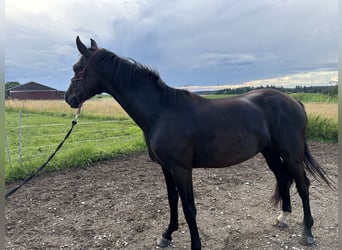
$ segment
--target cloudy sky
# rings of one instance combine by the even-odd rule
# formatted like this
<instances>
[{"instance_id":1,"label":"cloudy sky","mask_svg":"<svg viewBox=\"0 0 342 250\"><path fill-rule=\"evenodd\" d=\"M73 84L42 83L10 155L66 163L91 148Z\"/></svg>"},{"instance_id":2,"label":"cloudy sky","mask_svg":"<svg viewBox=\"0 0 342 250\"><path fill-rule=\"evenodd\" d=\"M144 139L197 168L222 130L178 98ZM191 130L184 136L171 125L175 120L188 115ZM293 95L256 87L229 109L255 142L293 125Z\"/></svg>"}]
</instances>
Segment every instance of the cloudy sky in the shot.
<instances>
[{"instance_id":1,"label":"cloudy sky","mask_svg":"<svg viewBox=\"0 0 342 250\"><path fill-rule=\"evenodd\" d=\"M81 0L7 0L5 4L5 13L6 29L5 35L6 49L5 65L6 81L18 81L22 83L35 81L62 90L66 89L73 74L72 66L80 57L75 45L75 39L78 34L84 43L89 44L89 38L95 39L99 46L110 50L121 56L132 58L158 71L165 82L173 87L196 86L216 86L243 84L276 84L280 85L317 84L326 84L337 79L337 28L338 0L260 0L256 1L246 0L176 0L172 1L152 0L99 0L95 1Z\"/></svg>"}]
</instances>

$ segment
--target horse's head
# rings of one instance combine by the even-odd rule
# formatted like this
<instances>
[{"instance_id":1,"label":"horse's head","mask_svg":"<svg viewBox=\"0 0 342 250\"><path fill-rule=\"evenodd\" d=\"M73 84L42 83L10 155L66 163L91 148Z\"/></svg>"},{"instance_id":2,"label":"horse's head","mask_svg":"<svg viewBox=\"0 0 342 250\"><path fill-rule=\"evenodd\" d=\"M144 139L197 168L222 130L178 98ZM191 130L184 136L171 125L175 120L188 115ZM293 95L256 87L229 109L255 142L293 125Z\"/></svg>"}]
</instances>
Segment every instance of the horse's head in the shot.
<instances>
[{"instance_id":1,"label":"horse's head","mask_svg":"<svg viewBox=\"0 0 342 250\"><path fill-rule=\"evenodd\" d=\"M70 85L66 93L65 98L66 102L73 108L78 108L83 102L97 94L104 92L101 89L97 79L95 69L94 71L95 66L92 62L93 57L94 57L99 49L95 41L91 38L91 47L87 48L81 41L77 35L76 41L77 47L80 53L81 53L81 57L77 63L73 67L74 72L74 76L71 80Z\"/></svg>"}]
</instances>

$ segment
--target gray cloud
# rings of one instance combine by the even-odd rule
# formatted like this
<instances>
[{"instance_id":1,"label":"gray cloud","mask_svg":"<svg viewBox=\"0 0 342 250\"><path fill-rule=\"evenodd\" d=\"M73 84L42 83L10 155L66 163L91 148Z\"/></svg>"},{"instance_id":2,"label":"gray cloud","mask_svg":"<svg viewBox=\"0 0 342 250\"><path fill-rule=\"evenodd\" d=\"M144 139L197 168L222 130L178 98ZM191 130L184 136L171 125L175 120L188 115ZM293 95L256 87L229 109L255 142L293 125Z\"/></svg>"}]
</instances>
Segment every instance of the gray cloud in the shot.
<instances>
[{"instance_id":1,"label":"gray cloud","mask_svg":"<svg viewBox=\"0 0 342 250\"><path fill-rule=\"evenodd\" d=\"M98 0L95 5L83 0L68 1L34 0L27 2L12 0L6 2L6 80L29 79L65 89L68 85L72 66L79 56L74 43L76 35L80 35L83 41L88 42L90 37L96 39L99 45L111 50L120 55L130 57L159 70L164 80L174 86L225 83L236 83L266 78L280 77L288 74L322 69L337 70L337 0L328 1L314 0L267 0L257 1L215 0L211 2L205 1L179 1L165 2L154 0L111 1L107 0Z\"/></svg>"},{"instance_id":2,"label":"gray cloud","mask_svg":"<svg viewBox=\"0 0 342 250\"><path fill-rule=\"evenodd\" d=\"M191 69L198 70L209 68L219 68L238 67L242 67L254 64L260 63L264 61L272 59L272 55L267 54L263 54L257 55L258 54L238 53L225 54L223 53L208 53L199 55L197 59L197 63Z\"/></svg>"}]
</instances>

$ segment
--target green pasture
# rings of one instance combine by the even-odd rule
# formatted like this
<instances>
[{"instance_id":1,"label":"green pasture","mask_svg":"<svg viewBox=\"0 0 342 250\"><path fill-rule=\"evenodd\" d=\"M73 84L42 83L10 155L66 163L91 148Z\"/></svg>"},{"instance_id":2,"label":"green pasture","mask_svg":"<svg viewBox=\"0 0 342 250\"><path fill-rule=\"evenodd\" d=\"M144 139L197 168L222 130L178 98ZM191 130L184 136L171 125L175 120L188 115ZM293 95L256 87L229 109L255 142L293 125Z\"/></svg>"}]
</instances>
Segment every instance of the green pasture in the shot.
<instances>
[{"instance_id":1,"label":"green pasture","mask_svg":"<svg viewBox=\"0 0 342 250\"><path fill-rule=\"evenodd\" d=\"M71 135L52 161L48 165L46 171L51 171L80 166L85 166L97 161L108 159L123 155L139 152L145 149L145 145L141 131L131 119L101 119L87 118L81 116ZM8 145L5 149L5 178L7 183L16 180L21 179L30 174L46 161L60 143L71 126L72 117L66 117L61 115L57 115L33 113L22 113L22 125L20 126L19 112L8 111L6 114L6 127L5 132ZM20 158L20 143L22 149Z\"/></svg>"},{"instance_id":2,"label":"green pasture","mask_svg":"<svg viewBox=\"0 0 342 250\"><path fill-rule=\"evenodd\" d=\"M291 96L292 96L298 100L305 103L311 102L316 103L337 103L338 99L337 96L330 96L325 94L319 93L292 93Z\"/></svg>"}]
</instances>

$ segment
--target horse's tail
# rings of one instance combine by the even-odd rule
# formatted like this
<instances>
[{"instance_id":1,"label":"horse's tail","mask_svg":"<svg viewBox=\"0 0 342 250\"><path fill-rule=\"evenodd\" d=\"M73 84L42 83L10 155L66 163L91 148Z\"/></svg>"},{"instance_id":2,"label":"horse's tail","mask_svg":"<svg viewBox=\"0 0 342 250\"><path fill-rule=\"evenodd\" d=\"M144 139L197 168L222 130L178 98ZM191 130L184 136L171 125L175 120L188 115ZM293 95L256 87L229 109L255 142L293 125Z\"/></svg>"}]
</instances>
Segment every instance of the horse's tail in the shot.
<instances>
[{"instance_id":1,"label":"horse's tail","mask_svg":"<svg viewBox=\"0 0 342 250\"><path fill-rule=\"evenodd\" d=\"M282 197L281 196L278 182L276 182L275 187L274 193L273 194L270 199L270 202L272 206L277 207L278 204L282 201ZM292 176L291 178L288 179L288 187L290 188L293 183L294 180Z\"/></svg>"},{"instance_id":2,"label":"horse's tail","mask_svg":"<svg viewBox=\"0 0 342 250\"><path fill-rule=\"evenodd\" d=\"M310 152L306 139L305 138L304 147L304 158L305 168L317 181L321 181L319 179L323 180L330 188L334 190L336 188L332 181L325 172L320 165L313 157ZM304 104L298 100L297 100L300 105L302 106L305 116L306 120L306 125L308 121L307 116L305 109Z\"/></svg>"},{"instance_id":3,"label":"horse's tail","mask_svg":"<svg viewBox=\"0 0 342 250\"><path fill-rule=\"evenodd\" d=\"M308 146L306 141L305 140L304 147L304 157L305 169L318 181L323 180L332 190L336 190L336 188L334 184L327 174L322 168L318 162L316 162L316 161L311 154Z\"/></svg>"}]
</instances>

